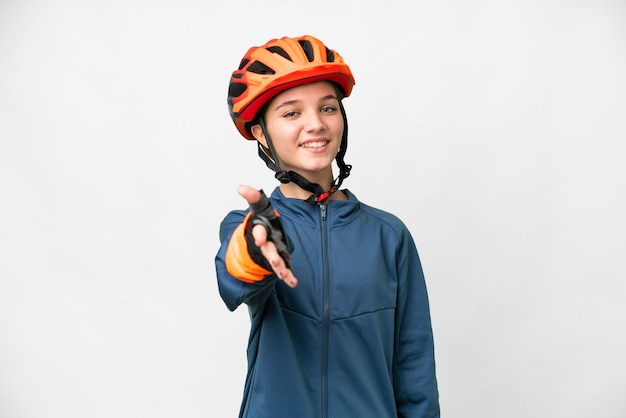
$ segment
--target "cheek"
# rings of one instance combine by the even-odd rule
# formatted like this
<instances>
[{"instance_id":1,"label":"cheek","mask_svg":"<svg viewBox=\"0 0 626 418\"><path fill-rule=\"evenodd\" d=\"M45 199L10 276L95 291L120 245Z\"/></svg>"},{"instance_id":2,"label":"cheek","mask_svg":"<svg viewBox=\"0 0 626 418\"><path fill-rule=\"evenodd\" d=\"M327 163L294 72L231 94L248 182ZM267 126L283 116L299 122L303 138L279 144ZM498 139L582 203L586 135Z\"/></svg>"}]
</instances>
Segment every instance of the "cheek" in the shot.
<instances>
[{"instance_id":1,"label":"cheek","mask_svg":"<svg viewBox=\"0 0 626 418\"><path fill-rule=\"evenodd\" d=\"M280 123L274 123L271 127L267 127L269 135L275 147L279 147L288 145L297 141L298 137L299 130L292 124Z\"/></svg>"},{"instance_id":2,"label":"cheek","mask_svg":"<svg viewBox=\"0 0 626 418\"><path fill-rule=\"evenodd\" d=\"M339 114L329 122L329 125L333 131L334 132L339 136L341 136L343 132L344 125L342 116Z\"/></svg>"}]
</instances>

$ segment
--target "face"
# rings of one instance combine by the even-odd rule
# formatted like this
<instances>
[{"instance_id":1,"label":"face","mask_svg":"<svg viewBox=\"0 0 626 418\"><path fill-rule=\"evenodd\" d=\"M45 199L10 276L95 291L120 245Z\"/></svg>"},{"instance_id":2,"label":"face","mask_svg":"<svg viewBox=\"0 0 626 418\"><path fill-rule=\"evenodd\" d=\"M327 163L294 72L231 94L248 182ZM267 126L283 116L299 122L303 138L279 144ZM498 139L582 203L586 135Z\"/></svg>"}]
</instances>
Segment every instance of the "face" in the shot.
<instances>
[{"instance_id":1,"label":"face","mask_svg":"<svg viewBox=\"0 0 626 418\"><path fill-rule=\"evenodd\" d=\"M269 102L265 115L266 128L271 139L275 151L278 155L280 165L282 169L295 171L311 181L322 178L332 178L332 163L338 151L341 141L344 126L339 104L339 98L333 85L329 82L321 81L292 88L280 93ZM267 148L267 143L259 125L252 127L252 134Z\"/></svg>"}]
</instances>

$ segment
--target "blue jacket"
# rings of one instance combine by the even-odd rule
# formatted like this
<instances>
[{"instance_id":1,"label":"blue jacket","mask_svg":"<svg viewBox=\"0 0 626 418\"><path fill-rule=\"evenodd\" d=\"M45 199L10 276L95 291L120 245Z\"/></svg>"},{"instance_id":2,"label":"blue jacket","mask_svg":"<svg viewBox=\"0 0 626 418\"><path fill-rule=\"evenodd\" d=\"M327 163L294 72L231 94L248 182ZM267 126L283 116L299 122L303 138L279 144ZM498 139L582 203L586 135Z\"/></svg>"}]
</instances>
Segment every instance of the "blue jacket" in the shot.
<instances>
[{"instance_id":1,"label":"blue jacket","mask_svg":"<svg viewBox=\"0 0 626 418\"><path fill-rule=\"evenodd\" d=\"M347 189L348 201L332 200L327 205L308 206L298 199L285 198L277 187L269 199L281 216L283 230L293 245L292 269L298 280L297 288L290 288L272 275L258 283L247 283L230 276L225 267L225 253L231 233L244 217L247 211L233 211L223 220L220 230L221 247L216 257L216 268L220 293L229 310L235 310L242 302L248 305L251 321L251 328L247 353L248 369L240 415L249 418L439 418L439 408L432 333L427 293L419 257L409 231L397 217L359 202Z\"/></svg>"}]
</instances>

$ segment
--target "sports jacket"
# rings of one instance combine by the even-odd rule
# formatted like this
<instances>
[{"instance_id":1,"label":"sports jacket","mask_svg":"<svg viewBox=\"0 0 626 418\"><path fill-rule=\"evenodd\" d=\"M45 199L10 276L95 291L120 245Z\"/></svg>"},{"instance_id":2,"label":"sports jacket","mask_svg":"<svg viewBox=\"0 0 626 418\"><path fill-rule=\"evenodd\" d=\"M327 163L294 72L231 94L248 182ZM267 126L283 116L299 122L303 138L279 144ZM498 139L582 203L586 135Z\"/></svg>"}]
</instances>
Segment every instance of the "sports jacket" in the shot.
<instances>
[{"instance_id":1,"label":"sports jacket","mask_svg":"<svg viewBox=\"0 0 626 418\"><path fill-rule=\"evenodd\" d=\"M247 283L229 275L225 265L225 252L234 229L242 222L247 211L230 211L220 226L221 247L216 257L216 269L220 294L229 309L233 310L243 303L248 305L251 321L248 349L248 369L240 415L249 418L439 418L439 407L432 333L427 293L419 257L410 233L397 217L359 202L353 194L345 190L348 201L334 200L319 206L308 206L298 199L285 198L277 187L269 199L279 214L283 230L292 248L291 268L298 281L297 288L290 288L271 274L258 283Z\"/></svg>"}]
</instances>

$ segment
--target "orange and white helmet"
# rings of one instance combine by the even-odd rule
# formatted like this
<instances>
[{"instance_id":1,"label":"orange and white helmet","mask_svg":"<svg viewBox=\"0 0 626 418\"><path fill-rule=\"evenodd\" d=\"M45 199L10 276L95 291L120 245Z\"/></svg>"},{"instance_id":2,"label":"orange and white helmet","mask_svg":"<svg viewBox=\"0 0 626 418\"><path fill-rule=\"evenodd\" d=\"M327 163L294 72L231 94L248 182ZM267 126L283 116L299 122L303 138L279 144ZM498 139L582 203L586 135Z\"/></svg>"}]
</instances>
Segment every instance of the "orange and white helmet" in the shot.
<instances>
[{"instance_id":1,"label":"orange and white helmet","mask_svg":"<svg viewBox=\"0 0 626 418\"><path fill-rule=\"evenodd\" d=\"M232 73L228 91L228 103L230 114L239 132L247 139L254 139L250 131L251 126L255 123L258 113L269 100L286 89L300 85L323 80L334 82L342 89L345 97L349 96L355 83L354 78L349 68L338 53L328 48L319 40L312 36L306 35L294 38L286 37L271 40L264 45L250 48L242 59L238 69Z\"/></svg>"}]
</instances>

